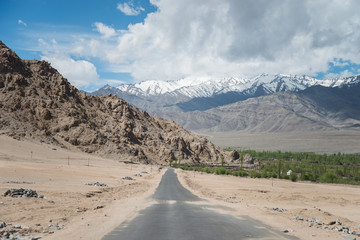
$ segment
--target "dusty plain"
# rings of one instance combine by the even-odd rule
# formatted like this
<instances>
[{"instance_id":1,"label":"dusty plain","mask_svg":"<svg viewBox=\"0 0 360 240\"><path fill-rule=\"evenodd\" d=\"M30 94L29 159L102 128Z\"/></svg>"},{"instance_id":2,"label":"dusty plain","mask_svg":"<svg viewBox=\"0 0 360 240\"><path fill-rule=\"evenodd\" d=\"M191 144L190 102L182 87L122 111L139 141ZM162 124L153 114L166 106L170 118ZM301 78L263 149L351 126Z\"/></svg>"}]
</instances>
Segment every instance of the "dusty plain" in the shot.
<instances>
[{"instance_id":1,"label":"dusty plain","mask_svg":"<svg viewBox=\"0 0 360 240\"><path fill-rule=\"evenodd\" d=\"M8 224L7 229L12 229L17 224L21 225L20 233L29 236L40 236L44 239L100 239L122 222L134 218L140 210L154 203L150 197L156 189L166 168L159 166L129 164L119 161L102 158L79 152L66 150L42 143L32 143L17 140L4 136L0 136L0 194L4 193L10 188L29 188L35 190L46 198L16 198L0 196L0 221ZM230 176L219 176L210 174L177 170L180 182L187 188L208 203L204 205L219 205L223 208L214 208L221 212L239 217L248 216L266 224L271 228L281 231L288 230L290 235L303 239L344 239L340 232L318 228L318 224L305 221L310 217L322 222L324 226L338 219L351 229L360 232L360 186L320 184L306 182L293 182L282 180L241 178ZM87 186L93 182L106 183L107 187ZM136 181L122 180L124 176L135 177ZM283 208L282 212L274 211L273 208ZM295 220L298 215L305 220ZM133 176L140 173L142 177Z\"/></svg>"},{"instance_id":2,"label":"dusty plain","mask_svg":"<svg viewBox=\"0 0 360 240\"><path fill-rule=\"evenodd\" d=\"M360 131L356 130L336 130L324 132L316 131L292 132L268 132L270 133L262 132L262 133L242 131L238 132L234 131L230 132L211 132L197 131L198 134L207 137L210 141L219 146L225 148L230 147L245 150L243 149L248 149L260 151L278 151L305 152L326 153L328 154L341 152L342 153L360 153Z\"/></svg>"},{"instance_id":3,"label":"dusty plain","mask_svg":"<svg viewBox=\"0 0 360 240\"><path fill-rule=\"evenodd\" d=\"M327 184L321 184L306 182L293 182L285 180L271 179L257 179L229 176L208 174L206 173L177 170L180 182L195 194L214 205L227 206L221 212L239 217L248 216L261 222L276 230L283 231L287 230L288 234L305 240L312 239L316 240L329 239L345 239L342 234L329 228L346 226L353 230L360 232L360 187L358 186ZM329 225L332 221L340 220L343 225ZM315 223L307 221L307 219L314 219L321 222L322 224ZM346 234L347 236L360 238L358 236ZM296 220L296 217L300 217L304 220ZM322 229L325 225L330 229Z\"/></svg>"},{"instance_id":4,"label":"dusty plain","mask_svg":"<svg viewBox=\"0 0 360 240\"><path fill-rule=\"evenodd\" d=\"M114 160L110 160L78 152L72 152L45 144L20 141L0 135L0 222L4 222L9 226L5 229L0 229L0 232L12 229L17 224L21 225L20 231L23 235L32 236L40 236L44 239L99 239L118 225L124 220L128 220L135 216L137 212L149 204L148 198L156 189L164 171L158 166L127 164ZM39 194L44 195L44 198L36 198L32 197L16 198L1 196L10 188L23 188L35 190ZM90 186L85 184L95 182L106 183L107 187ZM122 180L126 175L137 180ZM141 173L142 177L134 176Z\"/></svg>"}]
</instances>

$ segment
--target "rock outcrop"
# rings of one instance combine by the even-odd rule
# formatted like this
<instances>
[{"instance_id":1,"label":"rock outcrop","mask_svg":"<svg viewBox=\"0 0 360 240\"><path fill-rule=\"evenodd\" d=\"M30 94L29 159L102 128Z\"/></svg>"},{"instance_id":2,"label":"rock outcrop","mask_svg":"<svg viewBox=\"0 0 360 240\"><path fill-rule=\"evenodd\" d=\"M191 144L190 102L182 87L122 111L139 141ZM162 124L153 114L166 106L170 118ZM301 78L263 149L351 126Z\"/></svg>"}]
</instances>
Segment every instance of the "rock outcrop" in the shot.
<instances>
[{"instance_id":1,"label":"rock outcrop","mask_svg":"<svg viewBox=\"0 0 360 240\"><path fill-rule=\"evenodd\" d=\"M5 134L18 139L27 139L47 142L68 148L76 148L86 152L122 160L149 163L160 163L164 164L171 159L183 159L183 162L206 162L213 163L220 162L224 152L204 138L195 135L171 121L151 117L147 112L136 109L122 99L112 95L102 96L89 96L72 86L59 72L44 61L30 60L22 60L0 41L0 134Z\"/></svg>"}]
</instances>

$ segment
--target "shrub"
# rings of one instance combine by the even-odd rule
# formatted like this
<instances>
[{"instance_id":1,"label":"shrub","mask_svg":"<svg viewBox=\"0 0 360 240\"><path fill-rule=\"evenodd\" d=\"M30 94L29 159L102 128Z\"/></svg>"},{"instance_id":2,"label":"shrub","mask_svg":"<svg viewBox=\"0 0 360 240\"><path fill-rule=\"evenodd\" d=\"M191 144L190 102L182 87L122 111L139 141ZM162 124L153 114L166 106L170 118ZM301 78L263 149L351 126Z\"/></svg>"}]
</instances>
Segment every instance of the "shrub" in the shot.
<instances>
[{"instance_id":1,"label":"shrub","mask_svg":"<svg viewBox=\"0 0 360 240\"><path fill-rule=\"evenodd\" d=\"M208 166L207 166L203 168L202 171L207 173L211 173L212 171L212 169Z\"/></svg>"},{"instance_id":2,"label":"shrub","mask_svg":"<svg viewBox=\"0 0 360 240\"><path fill-rule=\"evenodd\" d=\"M225 167L217 167L219 168L215 168L215 174L219 175L223 175L226 174L226 170Z\"/></svg>"},{"instance_id":3,"label":"shrub","mask_svg":"<svg viewBox=\"0 0 360 240\"><path fill-rule=\"evenodd\" d=\"M310 173L305 173L301 174L301 178L300 176L301 180L305 181L310 180L311 180L311 176L312 177Z\"/></svg>"},{"instance_id":4,"label":"shrub","mask_svg":"<svg viewBox=\"0 0 360 240\"><path fill-rule=\"evenodd\" d=\"M294 172L293 171L290 175L290 178L292 182L296 182L298 178L297 174Z\"/></svg>"},{"instance_id":5,"label":"shrub","mask_svg":"<svg viewBox=\"0 0 360 240\"><path fill-rule=\"evenodd\" d=\"M255 170L251 170L249 173L250 177L253 178L261 178L261 174Z\"/></svg>"},{"instance_id":6,"label":"shrub","mask_svg":"<svg viewBox=\"0 0 360 240\"><path fill-rule=\"evenodd\" d=\"M336 183L338 181L338 177L333 173L327 173L323 174L320 178L321 183L322 182L331 183Z\"/></svg>"},{"instance_id":7,"label":"shrub","mask_svg":"<svg viewBox=\"0 0 360 240\"><path fill-rule=\"evenodd\" d=\"M290 176L286 174L283 174L282 176L281 174L279 178L282 179L290 179Z\"/></svg>"},{"instance_id":8,"label":"shrub","mask_svg":"<svg viewBox=\"0 0 360 240\"><path fill-rule=\"evenodd\" d=\"M262 172L261 175L262 178L268 178L269 176L267 172Z\"/></svg>"},{"instance_id":9,"label":"shrub","mask_svg":"<svg viewBox=\"0 0 360 240\"><path fill-rule=\"evenodd\" d=\"M248 173L247 172L243 170L241 170L233 172L234 177L235 176L238 176L243 177L248 176Z\"/></svg>"}]
</instances>

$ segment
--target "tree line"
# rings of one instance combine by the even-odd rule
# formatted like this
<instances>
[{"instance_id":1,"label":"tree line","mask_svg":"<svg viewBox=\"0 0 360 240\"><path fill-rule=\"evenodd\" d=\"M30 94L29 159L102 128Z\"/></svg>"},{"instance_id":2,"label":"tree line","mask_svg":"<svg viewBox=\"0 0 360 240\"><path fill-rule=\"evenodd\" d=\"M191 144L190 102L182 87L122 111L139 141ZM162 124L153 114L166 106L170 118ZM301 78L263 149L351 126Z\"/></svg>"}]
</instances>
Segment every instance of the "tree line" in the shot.
<instances>
[{"instance_id":1,"label":"tree line","mask_svg":"<svg viewBox=\"0 0 360 240\"><path fill-rule=\"evenodd\" d=\"M262 178L271 178L288 179L294 181L300 180L317 182L330 183L353 184L360 185L360 154L345 154L341 153L333 154L321 154L301 152L262 151L248 150L238 150L241 159L246 154L250 154L259 165L257 169L243 169L241 164L237 167L228 167L223 162L221 167L199 166L195 166L186 163L182 164L176 161L171 165L186 170L190 170L223 175L231 175L243 177ZM233 149L228 148L224 150L232 151Z\"/></svg>"}]
</instances>

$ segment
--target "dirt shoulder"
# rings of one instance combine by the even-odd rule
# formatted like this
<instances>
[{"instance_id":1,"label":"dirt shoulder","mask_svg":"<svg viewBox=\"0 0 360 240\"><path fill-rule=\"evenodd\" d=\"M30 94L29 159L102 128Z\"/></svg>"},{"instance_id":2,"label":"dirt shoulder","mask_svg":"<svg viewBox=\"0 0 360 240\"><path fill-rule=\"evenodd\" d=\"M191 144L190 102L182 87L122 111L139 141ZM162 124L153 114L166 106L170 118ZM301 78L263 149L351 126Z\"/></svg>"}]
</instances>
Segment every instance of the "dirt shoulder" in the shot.
<instances>
[{"instance_id":1,"label":"dirt shoulder","mask_svg":"<svg viewBox=\"0 0 360 240\"><path fill-rule=\"evenodd\" d=\"M180 182L195 194L205 199L213 204L223 205L229 207L228 211L222 210L224 213L236 216L241 216L246 215L266 224L271 228L281 231L288 230L288 234L303 239L345 239L343 234L348 236L357 237L356 235L337 231L333 229L349 228L352 231L360 232L359 226L360 220L360 187L356 186L343 185L320 184L304 182L298 182L294 183L289 181L281 180L243 178L231 176L221 176L203 173L177 170ZM338 219L341 225L336 222Z\"/></svg>"},{"instance_id":2,"label":"dirt shoulder","mask_svg":"<svg viewBox=\"0 0 360 240\"><path fill-rule=\"evenodd\" d=\"M12 139L4 136L0 136L0 194L4 194L10 188L22 188L34 190L44 198L28 197L15 198L8 196L0 196L0 222L5 222L8 227L0 228L0 233L7 232L12 235L31 236L38 236L42 239L99 239L122 222L130 219L136 215L138 211L146 207L149 203L148 199L156 189L164 172L157 166L127 164L117 161L97 157L79 152L72 152L45 144L36 144ZM106 184L106 186L86 185L97 182ZM130 177L136 180L127 180L123 177Z\"/></svg>"}]
</instances>

